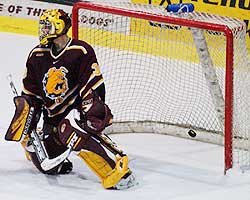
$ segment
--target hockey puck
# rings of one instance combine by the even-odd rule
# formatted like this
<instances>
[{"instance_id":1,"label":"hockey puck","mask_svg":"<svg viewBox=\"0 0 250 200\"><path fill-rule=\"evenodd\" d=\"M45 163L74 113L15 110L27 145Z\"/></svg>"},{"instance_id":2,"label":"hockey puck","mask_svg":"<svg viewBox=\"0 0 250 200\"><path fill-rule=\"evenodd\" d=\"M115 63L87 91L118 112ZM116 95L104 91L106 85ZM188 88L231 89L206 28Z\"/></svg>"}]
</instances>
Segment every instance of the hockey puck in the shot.
<instances>
[{"instance_id":1,"label":"hockey puck","mask_svg":"<svg viewBox=\"0 0 250 200\"><path fill-rule=\"evenodd\" d=\"M188 132L188 133L190 137L196 137L196 132L190 129Z\"/></svg>"}]
</instances>

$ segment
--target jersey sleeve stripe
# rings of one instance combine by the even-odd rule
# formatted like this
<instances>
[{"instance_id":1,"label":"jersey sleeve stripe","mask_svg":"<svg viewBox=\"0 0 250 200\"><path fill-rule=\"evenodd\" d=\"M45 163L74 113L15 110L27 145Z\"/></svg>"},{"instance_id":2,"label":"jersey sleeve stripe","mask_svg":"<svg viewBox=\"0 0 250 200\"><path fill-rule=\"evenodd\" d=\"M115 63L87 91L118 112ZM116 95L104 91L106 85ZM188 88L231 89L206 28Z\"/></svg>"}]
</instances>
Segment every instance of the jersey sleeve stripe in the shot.
<instances>
[{"instance_id":1,"label":"jersey sleeve stripe","mask_svg":"<svg viewBox=\"0 0 250 200\"><path fill-rule=\"evenodd\" d=\"M83 92L79 94L81 95L83 99L92 91L90 90L95 90L97 88L104 82L103 78L102 78L93 85L91 86L93 87L87 87L90 89L86 89L86 86L85 89L87 90L83 90ZM83 94L85 95L82 95Z\"/></svg>"}]
</instances>

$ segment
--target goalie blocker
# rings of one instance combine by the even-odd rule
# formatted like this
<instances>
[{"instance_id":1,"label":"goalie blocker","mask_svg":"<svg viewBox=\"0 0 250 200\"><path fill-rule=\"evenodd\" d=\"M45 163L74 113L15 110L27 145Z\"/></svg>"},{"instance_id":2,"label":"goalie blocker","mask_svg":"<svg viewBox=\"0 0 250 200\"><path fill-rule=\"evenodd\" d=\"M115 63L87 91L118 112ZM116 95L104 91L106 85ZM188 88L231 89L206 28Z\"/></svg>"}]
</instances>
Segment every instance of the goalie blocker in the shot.
<instances>
[{"instance_id":1,"label":"goalie blocker","mask_svg":"<svg viewBox=\"0 0 250 200\"><path fill-rule=\"evenodd\" d=\"M5 140L12 141L21 141L21 143L25 151L26 158L31 161L31 157L29 153L26 149L27 143L29 141L29 137L28 135L36 125L39 120L40 116L40 113L36 111L32 103L31 97L24 95L20 96L15 96L13 100L15 104L15 108L16 106L14 117L13 117L9 127L5 136Z\"/></svg>"},{"instance_id":2,"label":"goalie blocker","mask_svg":"<svg viewBox=\"0 0 250 200\"><path fill-rule=\"evenodd\" d=\"M9 141L19 141L23 139L24 139L25 135L29 134L36 126L39 120L41 112L39 112L38 105L35 105L32 100L32 97L25 95L21 95L23 96L18 96L14 97L14 101L16 109L15 112L14 116L12 120L5 136L5 139Z\"/></svg>"}]
</instances>

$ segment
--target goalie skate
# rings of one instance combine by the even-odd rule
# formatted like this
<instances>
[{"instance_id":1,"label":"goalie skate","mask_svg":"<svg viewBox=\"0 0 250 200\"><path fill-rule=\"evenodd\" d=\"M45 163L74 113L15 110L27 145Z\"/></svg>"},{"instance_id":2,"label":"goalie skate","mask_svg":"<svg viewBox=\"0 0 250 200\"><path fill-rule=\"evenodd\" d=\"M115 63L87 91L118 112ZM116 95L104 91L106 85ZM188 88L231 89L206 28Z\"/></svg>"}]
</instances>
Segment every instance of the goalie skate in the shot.
<instances>
[{"instance_id":1,"label":"goalie skate","mask_svg":"<svg viewBox=\"0 0 250 200\"><path fill-rule=\"evenodd\" d=\"M138 184L138 182L137 182L134 174L130 171L129 171L113 188L119 190L127 189L134 186Z\"/></svg>"}]
</instances>

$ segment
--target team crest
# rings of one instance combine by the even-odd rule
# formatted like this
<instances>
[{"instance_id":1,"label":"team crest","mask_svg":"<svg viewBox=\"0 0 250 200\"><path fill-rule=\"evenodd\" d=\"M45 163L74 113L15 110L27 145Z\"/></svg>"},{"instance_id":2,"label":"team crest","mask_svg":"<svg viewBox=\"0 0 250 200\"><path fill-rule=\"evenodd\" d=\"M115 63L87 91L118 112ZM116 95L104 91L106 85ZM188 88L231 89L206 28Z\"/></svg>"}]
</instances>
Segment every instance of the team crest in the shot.
<instances>
[{"instance_id":1,"label":"team crest","mask_svg":"<svg viewBox=\"0 0 250 200\"><path fill-rule=\"evenodd\" d=\"M66 75L68 72L68 71L64 66L63 68L62 66L58 69L54 67L49 69L47 73L45 75L43 79L43 89L47 97L48 97L58 103L62 102L62 100L69 88L68 87L68 81L66 77Z\"/></svg>"}]
</instances>

